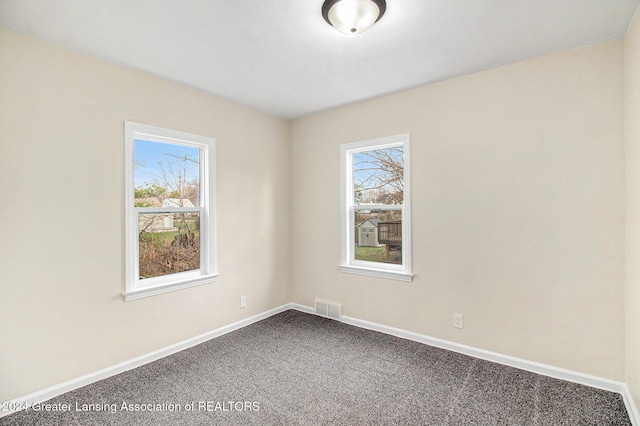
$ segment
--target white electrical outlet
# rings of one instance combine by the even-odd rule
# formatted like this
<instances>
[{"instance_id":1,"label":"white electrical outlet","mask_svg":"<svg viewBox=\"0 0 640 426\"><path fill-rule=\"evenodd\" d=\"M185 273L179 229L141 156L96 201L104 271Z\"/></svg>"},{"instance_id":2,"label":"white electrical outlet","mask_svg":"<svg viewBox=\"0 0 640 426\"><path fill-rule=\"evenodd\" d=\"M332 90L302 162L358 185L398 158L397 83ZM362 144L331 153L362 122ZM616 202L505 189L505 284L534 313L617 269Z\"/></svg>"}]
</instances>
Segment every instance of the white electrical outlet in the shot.
<instances>
[{"instance_id":1,"label":"white electrical outlet","mask_svg":"<svg viewBox=\"0 0 640 426\"><path fill-rule=\"evenodd\" d=\"M245 308L247 305L247 301L246 296L241 296L240 299L240 308Z\"/></svg>"},{"instance_id":2,"label":"white electrical outlet","mask_svg":"<svg viewBox=\"0 0 640 426\"><path fill-rule=\"evenodd\" d=\"M453 324L455 328L459 328L462 329L463 327L463 315L459 314L455 314L453 315L454 319Z\"/></svg>"}]
</instances>

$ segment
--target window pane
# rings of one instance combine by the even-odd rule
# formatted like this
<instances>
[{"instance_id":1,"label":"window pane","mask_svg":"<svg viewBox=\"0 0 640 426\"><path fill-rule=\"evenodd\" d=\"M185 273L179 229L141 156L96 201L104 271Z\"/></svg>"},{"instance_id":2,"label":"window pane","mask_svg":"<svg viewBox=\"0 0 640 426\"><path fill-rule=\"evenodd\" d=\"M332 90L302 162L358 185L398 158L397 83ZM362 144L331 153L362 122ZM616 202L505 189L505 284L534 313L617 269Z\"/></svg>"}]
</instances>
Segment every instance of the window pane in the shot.
<instances>
[{"instance_id":1,"label":"window pane","mask_svg":"<svg viewBox=\"0 0 640 426\"><path fill-rule=\"evenodd\" d=\"M355 212L355 259L357 260L396 264L402 264L402 214L401 210L361 210Z\"/></svg>"},{"instance_id":2,"label":"window pane","mask_svg":"<svg viewBox=\"0 0 640 426\"><path fill-rule=\"evenodd\" d=\"M355 205L366 204L402 204L404 195L404 146L394 147L354 153L353 158L354 184L354 201Z\"/></svg>"},{"instance_id":3,"label":"window pane","mask_svg":"<svg viewBox=\"0 0 640 426\"><path fill-rule=\"evenodd\" d=\"M199 177L200 152L199 148L137 139L134 142L134 195L136 207L193 207L199 205Z\"/></svg>"},{"instance_id":4,"label":"window pane","mask_svg":"<svg viewBox=\"0 0 640 426\"><path fill-rule=\"evenodd\" d=\"M188 271L200 269L200 217L198 212L190 213L168 214L170 213L139 214L139 275L140 279L150 278Z\"/></svg>"}]
</instances>

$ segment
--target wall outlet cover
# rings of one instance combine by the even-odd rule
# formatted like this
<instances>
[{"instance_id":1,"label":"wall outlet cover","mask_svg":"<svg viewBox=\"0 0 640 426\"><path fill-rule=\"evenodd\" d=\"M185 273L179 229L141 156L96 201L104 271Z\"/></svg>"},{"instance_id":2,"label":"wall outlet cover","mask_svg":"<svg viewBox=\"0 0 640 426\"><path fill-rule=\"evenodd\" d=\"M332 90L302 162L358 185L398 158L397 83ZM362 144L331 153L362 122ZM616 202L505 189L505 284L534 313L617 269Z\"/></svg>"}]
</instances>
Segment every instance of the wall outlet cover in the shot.
<instances>
[{"instance_id":1,"label":"wall outlet cover","mask_svg":"<svg viewBox=\"0 0 640 426\"><path fill-rule=\"evenodd\" d=\"M453 324L455 328L459 328L462 329L463 327L463 315L459 314L454 314L454 324Z\"/></svg>"}]
</instances>

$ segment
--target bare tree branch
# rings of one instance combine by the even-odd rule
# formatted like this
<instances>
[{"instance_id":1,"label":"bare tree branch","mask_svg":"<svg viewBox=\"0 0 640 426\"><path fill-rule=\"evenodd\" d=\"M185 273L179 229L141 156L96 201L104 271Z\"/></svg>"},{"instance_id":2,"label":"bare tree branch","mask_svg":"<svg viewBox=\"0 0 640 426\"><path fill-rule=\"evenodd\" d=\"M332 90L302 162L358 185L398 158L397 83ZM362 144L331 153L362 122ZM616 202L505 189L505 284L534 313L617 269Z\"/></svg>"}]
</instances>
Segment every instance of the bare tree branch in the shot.
<instances>
[{"instance_id":1,"label":"bare tree branch","mask_svg":"<svg viewBox=\"0 0 640 426\"><path fill-rule=\"evenodd\" d=\"M393 204L399 204L403 203L404 187L404 151L402 147L393 147L357 153L354 157L354 186L357 202L364 203Z\"/></svg>"}]
</instances>

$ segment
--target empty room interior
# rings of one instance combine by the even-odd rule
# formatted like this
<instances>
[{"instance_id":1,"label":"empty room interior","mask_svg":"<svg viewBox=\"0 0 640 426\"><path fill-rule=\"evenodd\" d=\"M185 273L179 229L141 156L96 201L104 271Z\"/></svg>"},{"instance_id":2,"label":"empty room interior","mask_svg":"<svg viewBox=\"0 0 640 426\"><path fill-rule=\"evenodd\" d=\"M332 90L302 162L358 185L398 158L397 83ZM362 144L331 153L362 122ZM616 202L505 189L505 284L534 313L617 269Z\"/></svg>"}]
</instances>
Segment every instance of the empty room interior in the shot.
<instances>
[{"instance_id":1,"label":"empty room interior","mask_svg":"<svg viewBox=\"0 0 640 426\"><path fill-rule=\"evenodd\" d=\"M640 424L640 20L637 0L481 1L409 0L149 1L0 0L0 424Z\"/></svg>"}]
</instances>

